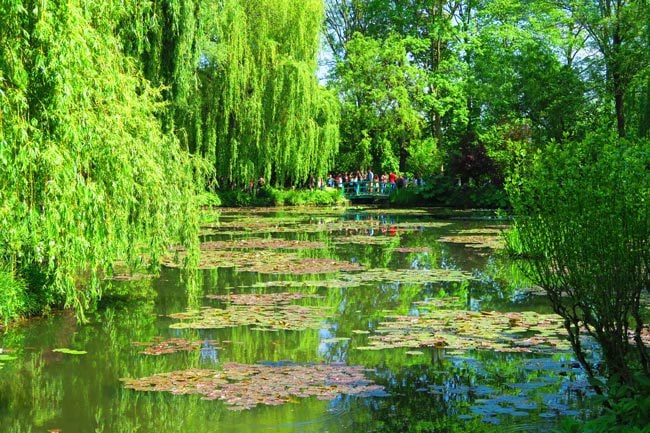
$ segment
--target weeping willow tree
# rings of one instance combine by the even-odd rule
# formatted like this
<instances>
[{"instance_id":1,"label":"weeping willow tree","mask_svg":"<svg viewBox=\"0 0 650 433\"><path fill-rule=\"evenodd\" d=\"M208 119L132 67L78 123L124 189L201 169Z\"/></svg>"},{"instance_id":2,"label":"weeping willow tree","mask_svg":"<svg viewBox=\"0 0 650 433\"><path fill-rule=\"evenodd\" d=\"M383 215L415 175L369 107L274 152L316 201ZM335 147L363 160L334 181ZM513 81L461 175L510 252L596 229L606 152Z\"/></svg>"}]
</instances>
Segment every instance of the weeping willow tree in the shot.
<instances>
[{"instance_id":1,"label":"weeping willow tree","mask_svg":"<svg viewBox=\"0 0 650 433\"><path fill-rule=\"evenodd\" d=\"M124 2L106 2L101 8L117 11L118 23L116 31L123 44L124 52L136 60L145 77L156 87L161 86L163 98L168 104L159 116L166 131L173 131L185 149L193 148L195 143L201 139L200 97L198 93L197 70L202 47L201 10L202 0L131 0Z\"/></svg>"},{"instance_id":2,"label":"weeping willow tree","mask_svg":"<svg viewBox=\"0 0 650 433\"><path fill-rule=\"evenodd\" d=\"M118 259L133 263L145 253L155 264L157 257L172 240L192 244L196 233L193 200L194 184L192 164L173 135L164 133L157 115L161 109L160 96L139 73L137 66L123 54L117 33L119 11L102 2L87 0L0 0L0 172L0 263L15 279L35 274L43 277L38 285L27 285L25 296L49 304L60 304L73 308L80 314L101 295L98 280Z\"/></svg>"},{"instance_id":3,"label":"weeping willow tree","mask_svg":"<svg viewBox=\"0 0 650 433\"><path fill-rule=\"evenodd\" d=\"M214 163L216 179L227 185L236 185L261 176L277 185L294 185L304 181L311 175L324 175L337 150L338 136L338 102L335 96L319 85L316 76L319 36L323 15L323 2L319 0L225 0L211 5L210 18L205 27L211 43L205 47L201 73L202 79L204 136L198 152Z\"/></svg>"}]
</instances>

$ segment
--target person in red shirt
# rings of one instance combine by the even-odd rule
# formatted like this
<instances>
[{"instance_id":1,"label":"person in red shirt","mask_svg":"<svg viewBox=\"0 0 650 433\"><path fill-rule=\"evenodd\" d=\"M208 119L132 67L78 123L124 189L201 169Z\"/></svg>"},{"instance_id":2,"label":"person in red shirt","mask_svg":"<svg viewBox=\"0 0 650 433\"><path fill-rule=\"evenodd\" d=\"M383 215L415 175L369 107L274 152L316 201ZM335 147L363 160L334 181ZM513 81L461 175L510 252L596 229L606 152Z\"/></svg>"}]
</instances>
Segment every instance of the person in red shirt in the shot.
<instances>
[{"instance_id":1,"label":"person in red shirt","mask_svg":"<svg viewBox=\"0 0 650 433\"><path fill-rule=\"evenodd\" d=\"M396 179L397 177L395 173L394 172L390 172L388 179L391 189L392 190L394 190L396 185Z\"/></svg>"}]
</instances>

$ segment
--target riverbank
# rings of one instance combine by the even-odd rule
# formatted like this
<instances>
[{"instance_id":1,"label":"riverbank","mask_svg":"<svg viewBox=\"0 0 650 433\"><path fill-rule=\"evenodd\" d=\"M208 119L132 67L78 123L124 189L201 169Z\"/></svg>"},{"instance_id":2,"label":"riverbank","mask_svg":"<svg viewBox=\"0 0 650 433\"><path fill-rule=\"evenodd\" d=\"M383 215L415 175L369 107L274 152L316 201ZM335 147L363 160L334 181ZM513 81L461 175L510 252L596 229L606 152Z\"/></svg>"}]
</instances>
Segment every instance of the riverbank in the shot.
<instances>
[{"instance_id":1,"label":"riverbank","mask_svg":"<svg viewBox=\"0 0 650 433\"><path fill-rule=\"evenodd\" d=\"M427 180L424 186L398 188L391 192L385 204L393 208L438 207L457 209L510 209L510 203L506 194L502 187L491 183L481 184L460 184L453 179L443 176L438 176ZM261 189L245 190L219 190L215 192L206 192L198 196L199 206L224 207L313 206L342 206L349 205L340 188L306 189L280 189L268 186Z\"/></svg>"}]
</instances>

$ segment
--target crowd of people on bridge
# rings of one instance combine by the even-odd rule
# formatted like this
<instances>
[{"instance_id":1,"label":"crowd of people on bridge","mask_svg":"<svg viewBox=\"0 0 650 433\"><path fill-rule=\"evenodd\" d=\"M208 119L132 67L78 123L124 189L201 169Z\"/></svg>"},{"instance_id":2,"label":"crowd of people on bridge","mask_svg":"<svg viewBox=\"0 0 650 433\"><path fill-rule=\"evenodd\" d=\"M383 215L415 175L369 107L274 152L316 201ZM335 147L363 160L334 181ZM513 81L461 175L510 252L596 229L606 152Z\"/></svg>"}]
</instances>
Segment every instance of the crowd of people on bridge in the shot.
<instances>
[{"instance_id":1,"label":"crowd of people on bridge","mask_svg":"<svg viewBox=\"0 0 650 433\"><path fill-rule=\"evenodd\" d=\"M317 189L322 189L326 187L353 190L358 194L363 192L387 194L396 189L408 187L409 185L418 186L424 186L424 179L415 175L412 180L407 176L393 172L377 175L371 169L366 171L359 170L355 172L342 172L335 175L329 174L325 182L322 177L316 180L314 176L309 176L307 187L311 190ZM251 193L253 193L260 189L264 188L266 182L262 175L256 180L251 178L246 189Z\"/></svg>"},{"instance_id":2,"label":"crowd of people on bridge","mask_svg":"<svg viewBox=\"0 0 650 433\"><path fill-rule=\"evenodd\" d=\"M356 193L364 192L385 194L397 188L402 188L407 187L412 183L408 176L399 175L394 172L386 173L379 175L375 174L371 169L367 171L361 171L341 173L335 175L329 174L325 185L319 180L319 189L326 185L333 188L336 187L343 189L348 185L348 189L354 188ZM424 180L416 176L412 180L413 186L424 186Z\"/></svg>"}]
</instances>

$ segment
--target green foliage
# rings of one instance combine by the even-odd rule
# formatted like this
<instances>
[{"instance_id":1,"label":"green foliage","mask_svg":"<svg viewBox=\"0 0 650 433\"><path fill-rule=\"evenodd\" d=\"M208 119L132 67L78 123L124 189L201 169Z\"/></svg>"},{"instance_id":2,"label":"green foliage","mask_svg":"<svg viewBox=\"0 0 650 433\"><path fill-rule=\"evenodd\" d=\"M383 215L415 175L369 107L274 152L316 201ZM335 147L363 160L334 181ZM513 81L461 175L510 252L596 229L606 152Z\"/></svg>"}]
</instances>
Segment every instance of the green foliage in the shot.
<instances>
[{"instance_id":1,"label":"green foliage","mask_svg":"<svg viewBox=\"0 0 650 433\"><path fill-rule=\"evenodd\" d=\"M392 192L389 197L389 202L392 207L410 207L420 205L424 205L424 196L422 195L422 191L414 188L399 188Z\"/></svg>"},{"instance_id":2,"label":"green foliage","mask_svg":"<svg viewBox=\"0 0 650 433\"><path fill-rule=\"evenodd\" d=\"M425 175L429 175L437 168L442 166L443 162L441 151L439 150L435 139L431 138L427 138L419 141L412 142L407 150L409 155L406 162L407 171L413 173L419 178Z\"/></svg>"},{"instance_id":3,"label":"green foliage","mask_svg":"<svg viewBox=\"0 0 650 433\"><path fill-rule=\"evenodd\" d=\"M555 311L565 319L576 356L591 377L595 377L596 371L586 358L579 339L582 327L601 345L608 376L627 386L633 385L633 372L639 371L646 377L650 376L647 348L641 338L643 320L639 298L650 286L650 274L647 267L650 260L650 228L649 207L650 177L646 174L650 161L650 147L647 142L632 143L603 136L592 136L584 141L566 146L551 145L536 157L532 166L512 179L509 190L516 218L515 228L518 233L517 253L529 260L532 280L545 289ZM597 391L603 389L595 383Z\"/></svg>"},{"instance_id":4,"label":"green foliage","mask_svg":"<svg viewBox=\"0 0 650 433\"><path fill-rule=\"evenodd\" d=\"M412 187L397 189L390 194L389 199L391 206L400 207L429 206L438 206L460 208L486 208L490 209L501 208L508 208L510 204L506 193L503 188L488 182L479 184L473 183L459 185L458 180L448 176L440 175L425 179L425 185L417 188Z\"/></svg>"},{"instance_id":5,"label":"green foliage","mask_svg":"<svg viewBox=\"0 0 650 433\"><path fill-rule=\"evenodd\" d=\"M345 199L338 188L330 188L311 190L286 190L269 187L263 189L259 190L252 194L248 192L235 190L223 190L218 192L218 200L223 206L232 207L265 206L300 206L304 205L327 206L337 206L345 204Z\"/></svg>"},{"instance_id":6,"label":"green foliage","mask_svg":"<svg viewBox=\"0 0 650 433\"><path fill-rule=\"evenodd\" d=\"M173 131L183 149L192 149L195 143L201 136L200 100L197 76L197 67L203 46L202 11L202 0L131 0L122 2L101 2L93 5L95 22L100 20L109 29L113 29L122 45L124 53L136 61L138 69L153 86L161 88L162 98L168 103L157 114L165 131Z\"/></svg>"},{"instance_id":7,"label":"green foliage","mask_svg":"<svg viewBox=\"0 0 650 433\"><path fill-rule=\"evenodd\" d=\"M25 284L20 280L15 278L11 272L0 269L0 321L6 325L8 321L21 316L28 311L26 289Z\"/></svg>"},{"instance_id":8,"label":"green foliage","mask_svg":"<svg viewBox=\"0 0 650 433\"><path fill-rule=\"evenodd\" d=\"M216 207L221 206L222 202L218 194L209 192L204 192L197 195L196 200L198 206L203 207Z\"/></svg>"},{"instance_id":9,"label":"green foliage","mask_svg":"<svg viewBox=\"0 0 650 433\"><path fill-rule=\"evenodd\" d=\"M77 0L42 3L33 1L2 2L0 20L0 144L0 260L6 264L13 275L33 274L46 283L45 287L28 285L31 294L50 303L61 303L80 314L101 296L99 278L101 273L109 273L115 260L125 260L134 265L144 253L155 264L159 255L170 242L194 243L197 231L194 201L194 164L180 148L174 136L164 133L156 116L162 108L159 93L139 74L132 61L122 54L120 43L113 35L118 30L118 22L110 7L103 8L94 1Z\"/></svg>"},{"instance_id":10,"label":"green foliage","mask_svg":"<svg viewBox=\"0 0 650 433\"><path fill-rule=\"evenodd\" d=\"M417 172L420 160L435 163L426 170L436 170L442 164L452 180L460 175L466 184L466 167L456 161L471 162L475 172L490 173L492 178L502 180L520 165L529 164L535 151L550 141L560 142L583 139L588 131L616 129L620 136L632 133L645 137L650 129L650 91L648 49L650 42L649 9L644 1L554 2L512 0L491 2L411 0L406 2L338 0L327 2L325 38L338 65L333 69L331 83L339 88L342 101L341 151L336 165L346 171L367 167ZM496 188L488 187L466 202L503 202L499 181ZM467 145L467 137L478 137ZM484 179L473 179L481 185Z\"/></svg>"},{"instance_id":11,"label":"green foliage","mask_svg":"<svg viewBox=\"0 0 650 433\"><path fill-rule=\"evenodd\" d=\"M318 0L227 0L210 4L204 16L206 34L211 42L204 47L200 75L202 90L203 138L197 145L197 151L214 164L216 176L222 187L232 187L262 176L274 186L297 185L305 181L310 175L323 176L331 164L338 148L338 106L336 96L319 85L316 77L319 36L324 5Z\"/></svg>"},{"instance_id":12,"label":"green foliage","mask_svg":"<svg viewBox=\"0 0 650 433\"><path fill-rule=\"evenodd\" d=\"M407 57L407 40L397 35L392 35L384 41L357 34L347 44L347 58L336 66L337 80L335 84L343 100L341 116L341 157L337 162L337 167L346 171L355 171L361 168L372 168L388 171L405 170L408 148L415 148L424 125L424 120L416 105L416 99L421 96L425 85L420 71ZM427 149L436 146L430 141L426 141ZM426 163L422 155L415 163Z\"/></svg>"}]
</instances>

